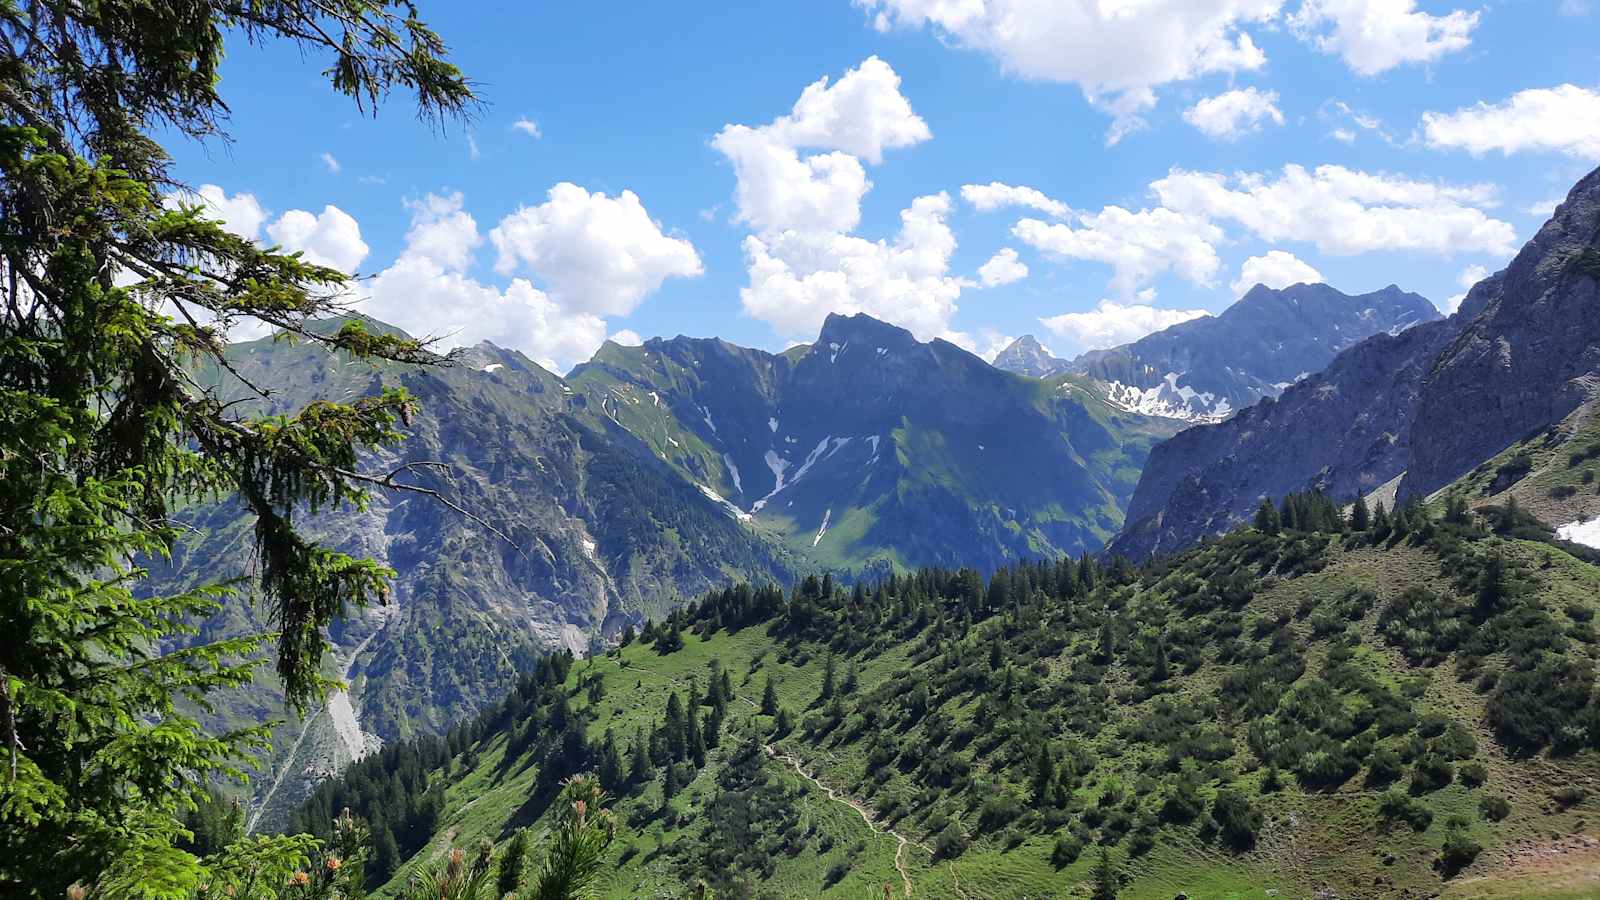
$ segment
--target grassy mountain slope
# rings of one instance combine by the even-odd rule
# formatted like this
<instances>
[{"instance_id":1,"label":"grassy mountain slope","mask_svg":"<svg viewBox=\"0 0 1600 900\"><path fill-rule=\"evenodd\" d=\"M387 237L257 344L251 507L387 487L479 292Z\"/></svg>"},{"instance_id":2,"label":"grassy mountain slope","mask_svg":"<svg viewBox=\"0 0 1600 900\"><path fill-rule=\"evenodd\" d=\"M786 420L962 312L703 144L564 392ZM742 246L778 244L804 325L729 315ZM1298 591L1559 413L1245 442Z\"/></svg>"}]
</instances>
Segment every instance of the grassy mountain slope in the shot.
<instances>
[{"instance_id":1,"label":"grassy mountain slope","mask_svg":"<svg viewBox=\"0 0 1600 900\"><path fill-rule=\"evenodd\" d=\"M1287 897L1589 897L1600 801L1600 702L1593 686L1600 569L1549 544L1494 536L1480 519L1459 525L1425 519L1414 507L1394 533L1241 532L1140 570L1064 562L1007 569L985 586L970 572L927 571L849 595L811 580L787 598L773 591L716 591L643 641L563 671L564 678L454 736L447 760L427 777L445 792L438 818L417 859L542 823L552 785L564 772L606 766L606 731L625 764L636 734L670 733L669 700L722 718L717 745L673 770L682 789L664 802L668 757L643 779L613 774L623 829L605 897L683 896L702 878L722 896L880 896L971 897L1080 896L1102 846L1126 878L1120 897ZM695 706L721 670L733 695ZM761 714L769 676L782 714Z\"/></svg>"},{"instance_id":2,"label":"grassy mountain slope","mask_svg":"<svg viewBox=\"0 0 1600 900\"><path fill-rule=\"evenodd\" d=\"M973 565L986 571L1025 557L1097 550L1119 529L1140 468L1153 443L1176 432L1178 422L1117 411L1105 403L1104 388L1084 377L1060 377L1045 383L996 370L968 352L942 341L920 343L907 331L863 316L831 316L816 343L777 356L708 339L653 340L635 349L609 344L568 378L596 428L608 422L636 437L636 447L727 504L728 511L818 565L843 569Z\"/></svg>"},{"instance_id":3,"label":"grassy mountain slope","mask_svg":"<svg viewBox=\"0 0 1600 900\"><path fill-rule=\"evenodd\" d=\"M388 607L352 613L331 631L336 648L328 674L348 678L354 690L308 720L279 728L274 758L256 786L262 825L282 820L314 782L382 741L437 732L495 700L538 653L556 645L583 648L596 636L661 613L680 600L737 577L793 580L796 562L784 549L745 527L655 459L635 452L628 432L591 423L564 382L519 354L486 345L464 351L450 366L421 367L359 362L312 347L268 339L230 346L227 357L234 370L208 373L222 396L247 402L254 413L283 413L323 398L348 399L399 384L418 397L422 406L401 444L362 462L378 475L408 463L426 463L401 479L436 490L479 521L425 496L377 493L366 509L327 512L305 520L310 533L343 551L376 558L397 571ZM159 580L177 584L228 577L247 570L250 519L236 503L227 500L193 511L194 530ZM279 691L268 676L219 715L219 722L256 722L282 715ZM261 629L254 608L241 602L207 629L222 633ZM239 378L271 388L269 400L254 398Z\"/></svg>"}]
</instances>

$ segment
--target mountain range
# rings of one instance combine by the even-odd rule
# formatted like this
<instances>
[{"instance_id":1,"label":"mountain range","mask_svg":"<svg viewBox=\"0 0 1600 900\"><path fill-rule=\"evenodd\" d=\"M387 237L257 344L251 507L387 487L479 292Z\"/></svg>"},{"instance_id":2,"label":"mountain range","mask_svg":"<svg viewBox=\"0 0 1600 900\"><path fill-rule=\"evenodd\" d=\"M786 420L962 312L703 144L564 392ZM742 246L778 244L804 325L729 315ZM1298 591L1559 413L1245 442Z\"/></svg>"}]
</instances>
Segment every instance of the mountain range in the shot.
<instances>
[{"instance_id":1,"label":"mountain range","mask_svg":"<svg viewBox=\"0 0 1600 900\"><path fill-rule=\"evenodd\" d=\"M1579 181L1551 218L1505 269L1474 285L1450 319L1426 323L1398 335L1376 335L1344 351L1324 370L1226 421L1189 429L1154 450L1129 508L1129 524L1111 550L1134 557L1179 549L1226 530L1250 514L1261 501L1314 487L1342 500L1371 495L1391 506L1431 494L1520 441L1545 433L1547 444L1565 444L1582 431L1600 399L1600 307L1595 280L1600 277L1600 174L1600 170ZM1562 514L1585 513L1590 507L1566 503ZM1480 502L1510 487L1504 482Z\"/></svg>"},{"instance_id":2,"label":"mountain range","mask_svg":"<svg viewBox=\"0 0 1600 900\"><path fill-rule=\"evenodd\" d=\"M1051 356L1031 335L1020 338L995 357L996 367L1036 377L1072 372L1104 383L1109 403L1130 411L1200 423L1222 420L1264 398L1276 397L1292 384L1324 368L1338 353L1376 334L1398 334L1413 326L1440 318L1437 310L1427 299L1394 286L1352 297L1324 284L1299 284L1276 290L1258 284L1219 315L1191 319L1116 348L1089 351L1068 362Z\"/></svg>"}]
</instances>

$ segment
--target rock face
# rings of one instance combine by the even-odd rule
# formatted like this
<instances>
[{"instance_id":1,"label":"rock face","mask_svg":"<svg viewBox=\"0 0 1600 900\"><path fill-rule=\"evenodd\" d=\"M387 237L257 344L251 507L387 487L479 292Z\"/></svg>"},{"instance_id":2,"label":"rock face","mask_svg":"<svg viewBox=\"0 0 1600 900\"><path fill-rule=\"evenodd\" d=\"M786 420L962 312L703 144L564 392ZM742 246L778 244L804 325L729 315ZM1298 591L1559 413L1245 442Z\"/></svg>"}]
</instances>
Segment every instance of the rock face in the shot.
<instances>
[{"instance_id":1,"label":"rock face","mask_svg":"<svg viewBox=\"0 0 1600 900\"><path fill-rule=\"evenodd\" d=\"M1262 498L1318 487L1343 500L1398 478L1398 500L1435 492L1530 433L1551 427L1600 394L1600 172L1581 180L1554 216L1506 269L1473 286L1456 315L1394 336L1378 335L1344 352L1323 372L1223 423L1190 429L1154 450L1129 507L1129 524L1111 548L1131 556L1176 550L1242 521Z\"/></svg>"},{"instance_id":2,"label":"rock face","mask_svg":"<svg viewBox=\"0 0 1600 900\"><path fill-rule=\"evenodd\" d=\"M1338 353L1377 333L1396 334L1416 324L1439 319L1438 311L1426 299L1392 285L1379 291L1352 297L1324 284L1298 284L1278 291L1258 285L1218 316L1190 320L1113 349L1090 351L1069 362L1050 357L1031 336L1021 337L996 358L996 367L1038 378L1066 371L1083 374L1105 383L1110 402L1132 412L1198 422L1219 421L1265 397L1276 397L1294 382L1326 367Z\"/></svg>"},{"instance_id":3,"label":"rock face","mask_svg":"<svg viewBox=\"0 0 1600 900\"><path fill-rule=\"evenodd\" d=\"M1069 370L1069 361L1054 357L1031 333L1018 338L996 356L992 364L995 368L1029 377L1044 378Z\"/></svg>"},{"instance_id":4,"label":"rock face","mask_svg":"<svg viewBox=\"0 0 1600 900\"><path fill-rule=\"evenodd\" d=\"M1507 445L1568 416L1576 407L1600 394L1600 216L1600 173L1599 169L1578 183L1555 213L1501 274L1475 288L1463 304L1475 314L1442 354L1424 383L1413 434L1411 463L1401 487L1402 496L1435 491Z\"/></svg>"},{"instance_id":5,"label":"rock face","mask_svg":"<svg viewBox=\"0 0 1600 900\"><path fill-rule=\"evenodd\" d=\"M1352 297L1324 284L1298 284L1278 291L1258 285L1220 315L1181 323L1120 348L1087 353L1073 361L1072 369L1112 385L1113 400L1130 409L1148 414L1169 415L1194 421L1218 421L1266 397L1274 397L1299 380L1326 367L1338 353L1375 334L1396 334L1416 324L1439 319L1439 313L1426 299L1392 285L1379 291Z\"/></svg>"},{"instance_id":6,"label":"rock face","mask_svg":"<svg viewBox=\"0 0 1600 900\"><path fill-rule=\"evenodd\" d=\"M568 378L571 386L597 410L728 510L817 564L854 569L892 565L968 565L987 570L1018 558L1096 550L1118 529L1136 472L1153 441L1173 433L1175 424L1115 411L1081 379L1031 380L998 370L946 341L920 342L903 329L861 315L829 317L815 343L778 355L737 348L720 341L678 338L627 349L610 344Z\"/></svg>"},{"instance_id":7,"label":"rock face","mask_svg":"<svg viewBox=\"0 0 1600 900\"><path fill-rule=\"evenodd\" d=\"M1330 367L1291 386L1277 399L1267 398L1226 421L1188 429L1154 448L1129 507L1128 526L1112 543L1111 550L1135 558L1184 548L1209 535L1224 532L1251 515L1263 496L1274 498L1315 486L1340 499L1370 492L1405 471L1411 425L1424 375L1454 332L1451 320L1426 323L1395 335L1376 335L1338 356Z\"/></svg>"}]
</instances>

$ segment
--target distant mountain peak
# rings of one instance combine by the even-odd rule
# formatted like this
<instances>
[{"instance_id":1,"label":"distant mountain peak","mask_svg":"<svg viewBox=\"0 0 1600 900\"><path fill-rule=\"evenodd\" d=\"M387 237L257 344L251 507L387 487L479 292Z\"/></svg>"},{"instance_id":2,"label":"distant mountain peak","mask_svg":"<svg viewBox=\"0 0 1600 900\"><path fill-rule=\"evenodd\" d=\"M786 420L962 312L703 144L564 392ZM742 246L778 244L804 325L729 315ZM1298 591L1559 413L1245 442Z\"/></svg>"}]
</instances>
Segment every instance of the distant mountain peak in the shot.
<instances>
[{"instance_id":1,"label":"distant mountain peak","mask_svg":"<svg viewBox=\"0 0 1600 900\"><path fill-rule=\"evenodd\" d=\"M1069 363L1052 355L1032 334L1026 334L1016 339L996 356L993 365L997 368L1018 374L1034 377L1047 377L1065 370Z\"/></svg>"}]
</instances>

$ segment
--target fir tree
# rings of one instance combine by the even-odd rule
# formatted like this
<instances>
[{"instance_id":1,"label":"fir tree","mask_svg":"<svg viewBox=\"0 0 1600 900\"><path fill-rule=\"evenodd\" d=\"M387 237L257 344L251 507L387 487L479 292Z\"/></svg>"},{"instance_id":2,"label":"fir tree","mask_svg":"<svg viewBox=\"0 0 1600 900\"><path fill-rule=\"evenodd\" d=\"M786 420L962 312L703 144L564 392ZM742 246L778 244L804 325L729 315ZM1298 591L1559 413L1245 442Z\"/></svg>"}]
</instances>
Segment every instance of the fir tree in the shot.
<instances>
[{"instance_id":1,"label":"fir tree","mask_svg":"<svg viewBox=\"0 0 1600 900\"><path fill-rule=\"evenodd\" d=\"M1120 889L1120 875L1111 859L1109 849L1102 847L1096 864L1091 874L1091 900L1115 900Z\"/></svg>"},{"instance_id":2,"label":"fir tree","mask_svg":"<svg viewBox=\"0 0 1600 900\"><path fill-rule=\"evenodd\" d=\"M1276 535L1282 530L1282 519L1278 510L1269 499L1263 498L1254 517L1254 526L1257 531L1270 535Z\"/></svg>"},{"instance_id":3,"label":"fir tree","mask_svg":"<svg viewBox=\"0 0 1600 900\"><path fill-rule=\"evenodd\" d=\"M1367 532L1371 524L1371 516L1364 497L1358 495L1353 505L1350 520L1350 529L1358 534Z\"/></svg>"},{"instance_id":4,"label":"fir tree","mask_svg":"<svg viewBox=\"0 0 1600 900\"><path fill-rule=\"evenodd\" d=\"M368 452L398 442L418 405L405 390L389 387L349 401L325 401L284 416L248 412L266 389L235 378L225 389L199 373L230 370L224 348L230 326L255 324L359 361L437 362L439 358L415 340L369 332L355 319L330 327L313 323L345 312L349 275L231 233L197 198L173 192L172 158L157 138L203 139L220 134L228 111L218 92L224 49L283 44L324 60L333 88L367 108L396 88L414 94L420 113L436 120L457 118L476 104L471 88L414 10L387 2L190 3L156 6L134 0L0 2L5 64L0 67L0 411L0 620L7 628L0 666L0 742L7 749L0 789L0 883L59 898L74 881L96 884L96 896L142 896L207 881L221 895L230 852L206 861L173 846L181 835L180 813L222 778L239 777L269 737L266 725L214 734L191 712L252 681L260 663L273 663L292 710L309 711L325 696L326 628L347 610L384 600L390 570L330 549L300 531L306 516L362 504L376 491L421 488L412 465L372 476L358 471ZM205 583L168 596L152 593L136 560L169 560L184 530L179 514L220 497L236 497L256 522L242 540L253 563L249 583ZM258 600L263 631L218 641L209 626L232 593ZM307 857L311 843L289 839L250 850L262 866Z\"/></svg>"},{"instance_id":5,"label":"fir tree","mask_svg":"<svg viewBox=\"0 0 1600 900\"><path fill-rule=\"evenodd\" d=\"M776 716L778 712L778 700L773 679L770 673L766 677L760 708L761 715Z\"/></svg>"},{"instance_id":6,"label":"fir tree","mask_svg":"<svg viewBox=\"0 0 1600 900\"><path fill-rule=\"evenodd\" d=\"M499 896L516 893L521 889L526 867L528 848L527 830L519 828L515 831L502 852L497 875L496 890Z\"/></svg>"},{"instance_id":7,"label":"fir tree","mask_svg":"<svg viewBox=\"0 0 1600 900\"><path fill-rule=\"evenodd\" d=\"M823 678L819 699L825 701L832 699L835 691L836 661L833 654L829 653L825 658Z\"/></svg>"}]
</instances>

